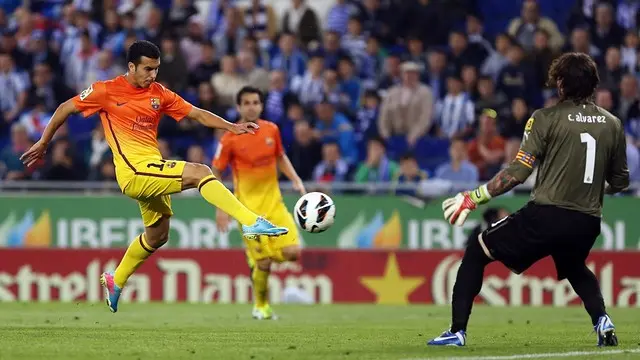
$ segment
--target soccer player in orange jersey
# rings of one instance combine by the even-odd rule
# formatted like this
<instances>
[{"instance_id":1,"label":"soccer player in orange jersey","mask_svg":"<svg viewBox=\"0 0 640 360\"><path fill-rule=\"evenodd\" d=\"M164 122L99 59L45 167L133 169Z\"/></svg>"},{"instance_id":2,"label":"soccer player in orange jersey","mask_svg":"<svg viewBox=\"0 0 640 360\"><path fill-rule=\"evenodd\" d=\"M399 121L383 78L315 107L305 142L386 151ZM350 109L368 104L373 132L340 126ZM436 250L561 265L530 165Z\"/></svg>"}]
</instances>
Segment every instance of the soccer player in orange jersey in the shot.
<instances>
[{"instance_id":1,"label":"soccer player in orange jersey","mask_svg":"<svg viewBox=\"0 0 640 360\"><path fill-rule=\"evenodd\" d=\"M293 187L302 194L306 192L303 184L284 151L278 127L273 123L258 119L263 110L262 93L257 88L245 87L236 95L237 108L240 114L239 124L256 123L260 126L254 136L248 137L228 132L221 138L212 166L214 172L217 176L229 166L232 170L235 195L245 205L254 212L265 215L269 221L289 229L289 233L278 238L258 237L260 241L253 241L245 238L246 251L251 272L253 286L254 302L253 317L257 319L274 319L275 316L268 302L268 278L272 262L296 261L299 257L300 252L297 229L293 218L283 201L278 182L278 169L293 182ZM222 209L218 209L216 219L219 230L226 232L230 218Z\"/></svg>"},{"instance_id":2,"label":"soccer player in orange jersey","mask_svg":"<svg viewBox=\"0 0 640 360\"><path fill-rule=\"evenodd\" d=\"M192 118L209 127L225 129L238 136L252 137L259 125L249 122L234 125L209 112L192 105L170 90L155 82L160 65L160 51L153 43L146 41L136 41L130 47L127 54L128 72L111 80L96 82L81 93L58 107L40 140L20 158L28 167L43 157L55 132L72 113L81 113L86 117L99 112L107 141L113 153L117 181L124 194L138 201L145 229L130 245L115 272L102 274L101 281L107 294L107 304L112 312L116 312L121 291L128 279L142 263L168 240L170 221L172 214L170 194L197 187L204 199L232 216L242 225L243 233L248 236L279 236L287 233L288 229L275 226L246 207L213 175L211 170L207 165L162 159L157 142L157 127L162 114L166 114L178 121L186 117Z\"/></svg>"}]
</instances>

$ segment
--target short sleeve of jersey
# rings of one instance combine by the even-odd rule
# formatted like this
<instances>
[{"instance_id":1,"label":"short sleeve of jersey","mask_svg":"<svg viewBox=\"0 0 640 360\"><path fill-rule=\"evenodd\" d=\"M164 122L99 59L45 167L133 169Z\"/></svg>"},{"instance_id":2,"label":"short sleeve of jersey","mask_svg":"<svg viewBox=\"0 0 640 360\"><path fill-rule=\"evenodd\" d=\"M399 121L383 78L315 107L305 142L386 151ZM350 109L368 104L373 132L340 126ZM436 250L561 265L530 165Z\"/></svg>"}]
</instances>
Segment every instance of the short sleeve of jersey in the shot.
<instances>
[{"instance_id":1,"label":"short sleeve of jersey","mask_svg":"<svg viewBox=\"0 0 640 360\"><path fill-rule=\"evenodd\" d=\"M547 147L547 124L543 114L537 109L528 120L525 126L523 137L520 149L516 158L521 163L529 168L533 168L537 160L541 159L545 154Z\"/></svg>"},{"instance_id":2,"label":"short sleeve of jersey","mask_svg":"<svg viewBox=\"0 0 640 360\"><path fill-rule=\"evenodd\" d=\"M190 113L193 107L194 106L185 100L180 96L174 92L168 89L163 87L162 98L162 112L170 116L177 121L180 121Z\"/></svg>"},{"instance_id":3,"label":"short sleeve of jersey","mask_svg":"<svg viewBox=\"0 0 640 360\"><path fill-rule=\"evenodd\" d=\"M213 167L221 172L226 170L231 160L232 150L232 143L231 138L227 136L223 136L217 146L217 147L212 164Z\"/></svg>"},{"instance_id":4,"label":"short sleeve of jersey","mask_svg":"<svg viewBox=\"0 0 640 360\"><path fill-rule=\"evenodd\" d=\"M76 109L81 112L84 117L90 116L103 109L104 102L106 98L107 91L105 82L95 82L90 86L72 99Z\"/></svg>"}]
</instances>

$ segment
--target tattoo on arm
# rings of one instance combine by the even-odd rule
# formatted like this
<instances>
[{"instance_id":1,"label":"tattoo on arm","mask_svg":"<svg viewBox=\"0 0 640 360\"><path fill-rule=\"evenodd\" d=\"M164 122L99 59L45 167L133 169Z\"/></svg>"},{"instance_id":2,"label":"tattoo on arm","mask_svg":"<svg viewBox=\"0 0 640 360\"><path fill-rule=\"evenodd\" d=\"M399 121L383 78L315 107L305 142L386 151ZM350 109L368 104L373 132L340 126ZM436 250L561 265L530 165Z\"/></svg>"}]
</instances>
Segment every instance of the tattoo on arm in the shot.
<instances>
[{"instance_id":1,"label":"tattoo on arm","mask_svg":"<svg viewBox=\"0 0 640 360\"><path fill-rule=\"evenodd\" d=\"M508 168L502 170L491 180L487 184L487 189L492 198L503 194L509 191L521 183L518 179L509 173Z\"/></svg>"}]
</instances>

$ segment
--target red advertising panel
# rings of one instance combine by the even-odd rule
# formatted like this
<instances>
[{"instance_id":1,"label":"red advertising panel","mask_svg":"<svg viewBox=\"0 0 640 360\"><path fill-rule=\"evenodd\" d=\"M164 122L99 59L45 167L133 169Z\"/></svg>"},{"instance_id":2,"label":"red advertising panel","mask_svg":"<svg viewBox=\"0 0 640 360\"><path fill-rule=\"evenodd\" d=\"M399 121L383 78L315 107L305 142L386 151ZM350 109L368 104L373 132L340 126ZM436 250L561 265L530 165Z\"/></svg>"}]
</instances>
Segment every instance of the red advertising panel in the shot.
<instances>
[{"instance_id":1,"label":"red advertising panel","mask_svg":"<svg viewBox=\"0 0 640 360\"><path fill-rule=\"evenodd\" d=\"M300 263L275 265L270 282L272 303L279 303L286 288L297 288L306 291L316 303L369 303L392 304L425 303L445 305L450 303L451 294L462 253L457 251L400 251L394 252L376 251L306 250ZM125 301L144 302L149 301L243 303L251 303L251 281L243 250L173 250L158 250L129 281L123 295ZM1 249L0 254L0 301L102 301L103 295L99 282L101 272L114 269L124 252L120 250ZM520 276L513 274L499 263L490 264L485 272L483 290L476 301L498 306L541 305L563 306L580 302L567 281L556 281L554 263L548 257ZM640 254L633 252L595 252L589 257L588 264L598 277L607 306L637 307L640 288Z\"/></svg>"}]
</instances>

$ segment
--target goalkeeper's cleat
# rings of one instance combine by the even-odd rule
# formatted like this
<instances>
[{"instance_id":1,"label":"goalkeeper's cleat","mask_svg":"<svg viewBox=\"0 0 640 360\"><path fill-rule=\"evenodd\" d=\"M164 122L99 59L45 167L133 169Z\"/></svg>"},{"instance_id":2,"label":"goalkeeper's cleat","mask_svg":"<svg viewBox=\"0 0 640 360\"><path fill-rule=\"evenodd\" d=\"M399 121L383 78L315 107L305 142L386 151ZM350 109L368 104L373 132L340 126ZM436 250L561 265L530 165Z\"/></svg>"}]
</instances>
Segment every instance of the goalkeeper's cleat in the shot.
<instances>
[{"instance_id":1,"label":"goalkeeper's cleat","mask_svg":"<svg viewBox=\"0 0 640 360\"><path fill-rule=\"evenodd\" d=\"M112 273L105 272L101 276L100 281L105 290L106 298L106 303L112 313L117 312L119 298L121 294L121 288L116 285L114 281L114 277Z\"/></svg>"},{"instance_id":2,"label":"goalkeeper's cleat","mask_svg":"<svg viewBox=\"0 0 640 360\"><path fill-rule=\"evenodd\" d=\"M269 304L264 306L259 308L258 307L254 307L252 313L252 317L257 320L277 320L278 318L276 314L275 314Z\"/></svg>"},{"instance_id":3,"label":"goalkeeper's cleat","mask_svg":"<svg viewBox=\"0 0 640 360\"><path fill-rule=\"evenodd\" d=\"M454 334L449 330L444 332L439 336L427 342L427 345L432 346L456 346L458 347L465 346L466 342L466 334L464 330L460 330Z\"/></svg>"},{"instance_id":4,"label":"goalkeeper's cleat","mask_svg":"<svg viewBox=\"0 0 640 360\"><path fill-rule=\"evenodd\" d=\"M618 341L617 337L615 333L615 327L608 315L604 315L599 318L597 323L594 327L594 331L596 332L597 336L597 346L618 346Z\"/></svg>"},{"instance_id":5,"label":"goalkeeper's cleat","mask_svg":"<svg viewBox=\"0 0 640 360\"><path fill-rule=\"evenodd\" d=\"M247 226L243 225L242 228L243 234L246 238L251 239L258 240L260 235L269 236L278 236L287 234L289 231L289 229L282 227L278 227L274 225L264 218L260 216L255 223L251 226Z\"/></svg>"}]
</instances>

